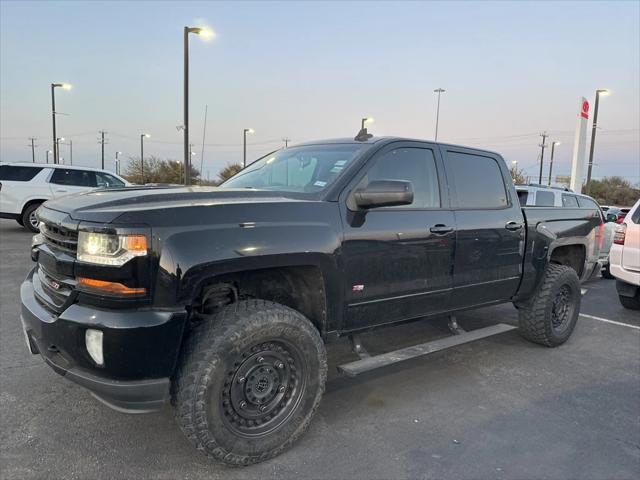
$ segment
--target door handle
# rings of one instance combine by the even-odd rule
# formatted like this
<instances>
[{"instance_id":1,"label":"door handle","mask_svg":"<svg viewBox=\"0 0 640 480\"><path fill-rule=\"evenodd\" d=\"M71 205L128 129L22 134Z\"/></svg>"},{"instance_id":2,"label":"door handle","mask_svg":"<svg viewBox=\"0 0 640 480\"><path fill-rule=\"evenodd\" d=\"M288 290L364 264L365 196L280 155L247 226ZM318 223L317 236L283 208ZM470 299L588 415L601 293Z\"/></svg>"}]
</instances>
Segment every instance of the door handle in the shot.
<instances>
[{"instance_id":1,"label":"door handle","mask_svg":"<svg viewBox=\"0 0 640 480\"><path fill-rule=\"evenodd\" d=\"M451 232L455 229L452 227L441 224L438 224L430 228L430 232L434 234L446 234Z\"/></svg>"},{"instance_id":2,"label":"door handle","mask_svg":"<svg viewBox=\"0 0 640 480\"><path fill-rule=\"evenodd\" d=\"M520 230L523 226L522 224L514 221L509 221L505 226L506 229L510 231L515 231Z\"/></svg>"}]
</instances>

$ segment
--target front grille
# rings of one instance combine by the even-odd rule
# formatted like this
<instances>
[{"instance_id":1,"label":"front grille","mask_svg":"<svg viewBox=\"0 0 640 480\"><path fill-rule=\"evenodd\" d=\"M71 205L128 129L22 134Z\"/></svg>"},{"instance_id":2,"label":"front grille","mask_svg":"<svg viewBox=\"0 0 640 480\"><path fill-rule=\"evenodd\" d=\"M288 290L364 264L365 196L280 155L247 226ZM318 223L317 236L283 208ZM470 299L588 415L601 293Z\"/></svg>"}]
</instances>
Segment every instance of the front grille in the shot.
<instances>
[{"instance_id":1,"label":"front grille","mask_svg":"<svg viewBox=\"0 0 640 480\"><path fill-rule=\"evenodd\" d=\"M49 307L58 312L60 312L69 301L69 297L74 293L76 281L70 278L55 276L45 270L42 265L38 265L37 273L34 277L38 285L34 281L34 290L37 296Z\"/></svg>"},{"instance_id":2,"label":"front grille","mask_svg":"<svg viewBox=\"0 0 640 480\"><path fill-rule=\"evenodd\" d=\"M40 231L43 236L45 241L48 245L53 247L75 255L77 250L78 232L64 227L44 222L41 222L40 227Z\"/></svg>"}]
</instances>

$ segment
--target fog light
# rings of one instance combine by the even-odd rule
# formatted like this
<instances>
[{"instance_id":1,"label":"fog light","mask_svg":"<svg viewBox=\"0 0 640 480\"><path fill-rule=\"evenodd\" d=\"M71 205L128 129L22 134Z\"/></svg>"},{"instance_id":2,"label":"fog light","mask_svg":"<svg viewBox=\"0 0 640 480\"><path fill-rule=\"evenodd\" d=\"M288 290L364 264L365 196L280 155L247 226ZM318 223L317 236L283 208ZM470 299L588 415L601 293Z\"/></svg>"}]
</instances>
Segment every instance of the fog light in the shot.
<instances>
[{"instance_id":1,"label":"fog light","mask_svg":"<svg viewBox=\"0 0 640 480\"><path fill-rule=\"evenodd\" d=\"M99 330L91 329L87 329L85 335L86 348L89 354L96 364L101 366L104 365L103 350L103 332Z\"/></svg>"}]
</instances>

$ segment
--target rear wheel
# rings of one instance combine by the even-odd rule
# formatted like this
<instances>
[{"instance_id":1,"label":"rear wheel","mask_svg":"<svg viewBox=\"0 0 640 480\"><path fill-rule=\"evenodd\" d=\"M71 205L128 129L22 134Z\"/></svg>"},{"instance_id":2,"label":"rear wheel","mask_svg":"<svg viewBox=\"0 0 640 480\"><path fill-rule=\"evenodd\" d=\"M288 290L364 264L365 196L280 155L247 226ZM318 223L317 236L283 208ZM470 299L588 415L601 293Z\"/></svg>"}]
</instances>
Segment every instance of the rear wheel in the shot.
<instances>
[{"instance_id":1,"label":"rear wheel","mask_svg":"<svg viewBox=\"0 0 640 480\"><path fill-rule=\"evenodd\" d=\"M634 297L630 297L619 295L619 300L623 307L628 309L635 310L640 310L640 291L639 289Z\"/></svg>"},{"instance_id":2,"label":"rear wheel","mask_svg":"<svg viewBox=\"0 0 640 480\"><path fill-rule=\"evenodd\" d=\"M302 314L285 306L266 301L248 300L226 306L209 321L196 327L188 340L174 384L173 400L179 425L194 446L216 461L232 465L246 465L261 462L277 455L292 445L307 428L323 394L327 371L326 352L318 331Z\"/></svg>"},{"instance_id":3,"label":"rear wheel","mask_svg":"<svg viewBox=\"0 0 640 480\"><path fill-rule=\"evenodd\" d=\"M610 266L608 263L602 270L602 277L606 279L614 279L615 277L611 274L610 270Z\"/></svg>"},{"instance_id":4,"label":"rear wheel","mask_svg":"<svg viewBox=\"0 0 640 480\"><path fill-rule=\"evenodd\" d=\"M21 220L22 220L22 225L28 230L36 234L39 231L38 226L38 220L35 213L38 208L41 204L39 203L35 203L29 205L24 209Z\"/></svg>"},{"instance_id":5,"label":"rear wheel","mask_svg":"<svg viewBox=\"0 0 640 480\"><path fill-rule=\"evenodd\" d=\"M581 292L579 280L576 273L571 267L555 264L549 264L544 277L537 291L529 301L521 305L518 311L519 317L519 328L521 335L530 341L551 347L559 346L568 339L573 331L579 315L581 300Z\"/></svg>"}]
</instances>

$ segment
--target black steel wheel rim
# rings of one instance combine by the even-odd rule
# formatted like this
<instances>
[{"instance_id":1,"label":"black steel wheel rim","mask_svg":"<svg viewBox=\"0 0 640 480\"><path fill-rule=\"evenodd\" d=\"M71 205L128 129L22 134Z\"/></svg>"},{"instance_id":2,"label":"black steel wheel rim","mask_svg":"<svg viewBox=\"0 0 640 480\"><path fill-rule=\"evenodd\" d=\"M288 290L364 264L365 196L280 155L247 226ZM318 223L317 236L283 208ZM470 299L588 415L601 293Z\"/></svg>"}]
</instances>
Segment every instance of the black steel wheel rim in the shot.
<instances>
[{"instance_id":1,"label":"black steel wheel rim","mask_svg":"<svg viewBox=\"0 0 640 480\"><path fill-rule=\"evenodd\" d=\"M573 315L573 293L570 287L566 284L561 286L553 300L551 315L552 327L557 332L561 332L567 328Z\"/></svg>"},{"instance_id":2,"label":"black steel wheel rim","mask_svg":"<svg viewBox=\"0 0 640 480\"><path fill-rule=\"evenodd\" d=\"M254 345L244 350L237 358L225 376L224 386L220 400L224 420L228 428L240 436L251 437L259 437L267 435L284 423L295 410L299 403L306 386L306 368L298 348L289 342L281 339L275 339Z\"/></svg>"}]
</instances>

